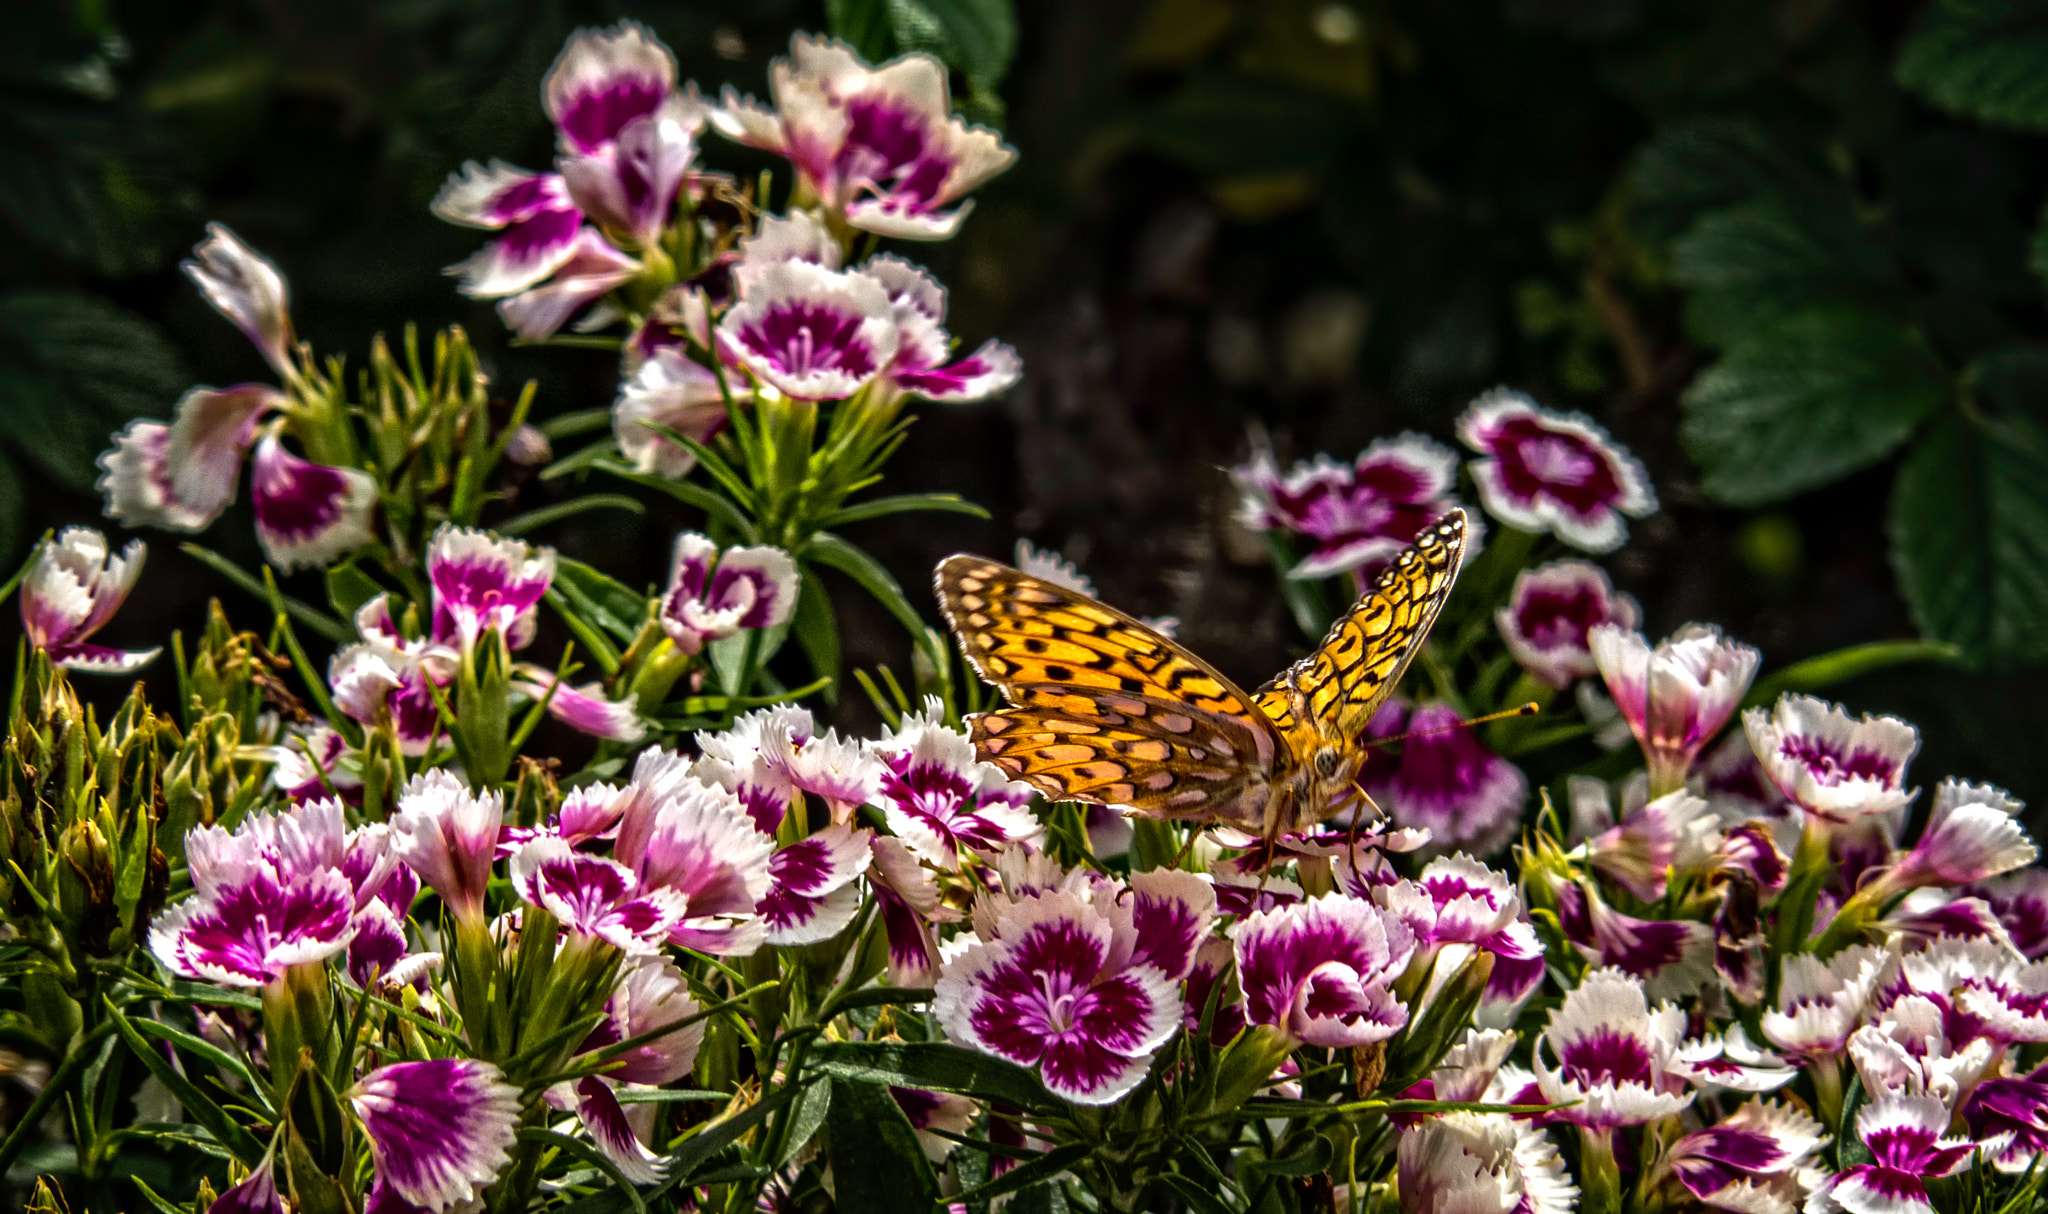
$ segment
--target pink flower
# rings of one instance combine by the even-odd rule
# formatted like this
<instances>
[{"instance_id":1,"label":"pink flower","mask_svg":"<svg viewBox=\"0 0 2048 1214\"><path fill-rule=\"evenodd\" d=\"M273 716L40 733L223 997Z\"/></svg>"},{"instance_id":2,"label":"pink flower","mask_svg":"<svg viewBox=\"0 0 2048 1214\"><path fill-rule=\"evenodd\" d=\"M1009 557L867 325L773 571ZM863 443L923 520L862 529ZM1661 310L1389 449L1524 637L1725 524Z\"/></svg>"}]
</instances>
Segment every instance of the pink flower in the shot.
<instances>
[{"instance_id":1,"label":"pink flower","mask_svg":"<svg viewBox=\"0 0 2048 1214\"><path fill-rule=\"evenodd\" d=\"M1689 1133L1672 1145L1664 1160L1674 1177L1695 1197L1710 1205L1735 1210L1768 1208L1768 1196L1775 1195L1788 1207L1792 1205L1785 1194L1798 1188L1797 1175L1827 1139L1819 1123L1793 1105L1752 1099L1712 1126Z\"/></svg>"},{"instance_id":2,"label":"pink flower","mask_svg":"<svg viewBox=\"0 0 2048 1214\"><path fill-rule=\"evenodd\" d=\"M1981 1144L2005 1143L2004 1148L1993 1153L1992 1165L2005 1174L2025 1172L2044 1148L2048 1148L2048 1069L2037 1069L2025 1077L1997 1077L1981 1081L1966 1103L1964 1113L1973 1137Z\"/></svg>"},{"instance_id":3,"label":"pink flower","mask_svg":"<svg viewBox=\"0 0 2048 1214\"><path fill-rule=\"evenodd\" d=\"M1309 539L1315 547L1289 574L1309 579L1352 570L1367 578L1458 504L1452 492L1457 480L1456 453L1423 435L1410 433L1372 443L1348 466L1321 455L1282 474L1266 450L1231 471L1243 498L1239 517L1254 530L1285 530Z\"/></svg>"},{"instance_id":4,"label":"pink flower","mask_svg":"<svg viewBox=\"0 0 2048 1214\"><path fill-rule=\"evenodd\" d=\"M1573 838L1583 838L1586 855L1596 870L1646 902L1662 898L1671 868L1685 870L1701 865L1710 857L1716 826L1705 801L1681 789L1645 803L1646 787L1640 776L1623 786L1625 816L1616 824L1603 782L1590 777L1573 776L1567 780Z\"/></svg>"},{"instance_id":5,"label":"pink flower","mask_svg":"<svg viewBox=\"0 0 2048 1214\"><path fill-rule=\"evenodd\" d=\"M1623 516L1644 517L1657 510L1656 498L1642 466L1587 417L1541 410L1527 395L1497 387L1476 399L1457 423L1460 439L1483 456L1471 465L1486 511L1518 529L1536 533L1552 532L1569 544L1589 552L1610 552L1627 538Z\"/></svg>"},{"instance_id":6,"label":"pink flower","mask_svg":"<svg viewBox=\"0 0 2048 1214\"><path fill-rule=\"evenodd\" d=\"M618 828L612 855L632 872L642 889L674 889L687 897L687 915L668 934L669 943L718 955L748 955L762 944L765 928L756 911L772 885L773 839L758 830L735 795L690 777L655 776L650 767L651 786L632 798Z\"/></svg>"},{"instance_id":7,"label":"pink flower","mask_svg":"<svg viewBox=\"0 0 2048 1214\"><path fill-rule=\"evenodd\" d=\"M362 913L373 904L385 887L392 860L382 854L381 836L346 832L342 804L329 800L304 803L281 815L253 815L231 832L208 826L190 832L185 847L195 894L160 916L150 928L150 949L164 965L184 975L228 986L261 987L280 981L293 966L319 964L347 949L362 926Z\"/></svg>"},{"instance_id":8,"label":"pink flower","mask_svg":"<svg viewBox=\"0 0 2048 1214\"><path fill-rule=\"evenodd\" d=\"M502 320L522 338L538 342L552 335L582 308L638 277L644 267L638 260L614 246L594 228L587 225L576 230L568 251L547 280L501 300L497 307Z\"/></svg>"},{"instance_id":9,"label":"pink flower","mask_svg":"<svg viewBox=\"0 0 2048 1214\"><path fill-rule=\"evenodd\" d=\"M1674 1070L1687 1018L1679 1008L1667 1003L1651 1011L1639 979L1614 969L1589 970L1578 987L1566 993L1562 1006L1552 1012L1534 1057L1538 1086L1546 1103L1573 1105L1554 1114L1558 1118L1597 1130L1641 1124L1678 1113L1692 1104L1693 1097Z\"/></svg>"},{"instance_id":10,"label":"pink flower","mask_svg":"<svg viewBox=\"0 0 2048 1214\"><path fill-rule=\"evenodd\" d=\"M791 55L771 65L772 111L728 89L710 121L726 136L789 158L797 170L801 190L859 229L906 239L946 239L953 235L970 207L945 208L1009 166L1016 155L994 132L952 117L946 68L929 54L910 54L873 69L842 42L799 34L792 41Z\"/></svg>"},{"instance_id":11,"label":"pink flower","mask_svg":"<svg viewBox=\"0 0 2048 1214\"><path fill-rule=\"evenodd\" d=\"M1279 1027L1296 1041L1319 1046L1361 1045L1389 1039L1408 1022L1409 1012L1394 996L1390 985L1405 969L1417 946L1413 932L1397 917L1362 899L1335 894L1254 914L1241 921L1233 937L1248 1024Z\"/></svg>"},{"instance_id":12,"label":"pink flower","mask_svg":"<svg viewBox=\"0 0 2048 1214\"><path fill-rule=\"evenodd\" d=\"M1487 750L1472 730L1461 727L1463 717L1448 704L1427 705L1411 711L1404 701L1390 700L1367 727L1365 741L1408 731L1397 761L1376 772L1369 767L1360 782L1400 827L1429 830L1433 848L1465 848L1482 857L1500 849L1512 836L1528 796L1528 780L1519 768Z\"/></svg>"},{"instance_id":13,"label":"pink flower","mask_svg":"<svg viewBox=\"0 0 2048 1214\"><path fill-rule=\"evenodd\" d=\"M356 771L341 764L350 753L344 736L323 723L303 731L289 730L279 745L269 748L268 755L272 763L271 782L291 802L319 799L338 794L353 803L360 801L362 782Z\"/></svg>"},{"instance_id":14,"label":"pink flower","mask_svg":"<svg viewBox=\"0 0 2048 1214\"><path fill-rule=\"evenodd\" d=\"M2003 790L1989 785L1973 785L1950 779L1940 783L1929 819L1915 847L1882 878L1888 891L1899 892L1923 886L1954 886L1985 880L2032 863L2039 851L2016 820L2024 805Z\"/></svg>"},{"instance_id":15,"label":"pink flower","mask_svg":"<svg viewBox=\"0 0 2048 1214\"><path fill-rule=\"evenodd\" d=\"M860 271L843 272L805 261L785 260L762 266L758 274L742 282L741 297L726 313L716 329L720 356L737 363L789 396L807 401L850 397L884 371L896 357L902 339L889 293L878 280Z\"/></svg>"},{"instance_id":16,"label":"pink flower","mask_svg":"<svg viewBox=\"0 0 2048 1214\"><path fill-rule=\"evenodd\" d=\"M495 629L510 649L520 649L531 641L536 624L537 607L552 581L556 556L551 548L536 549L517 539L501 539L483 531L443 524L430 540L426 561L427 575L433 589L433 639L468 649L487 631Z\"/></svg>"},{"instance_id":17,"label":"pink flower","mask_svg":"<svg viewBox=\"0 0 2048 1214\"><path fill-rule=\"evenodd\" d=\"M266 435L256 446L252 469L252 487L258 536L268 561L282 570L324 566L373 541L372 517L379 496L375 479L361 470L316 464L287 452L275 435Z\"/></svg>"},{"instance_id":18,"label":"pink flower","mask_svg":"<svg viewBox=\"0 0 2048 1214\"><path fill-rule=\"evenodd\" d=\"M1709 924L1690 920L1642 919L1609 907L1593 882L1583 881L1558 888L1559 919L1565 934L1595 962L1643 983L1650 992L1666 998L1693 994L1714 976L1715 933Z\"/></svg>"},{"instance_id":19,"label":"pink flower","mask_svg":"<svg viewBox=\"0 0 2048 1214\"><path fill-rule=\"evenodd\" d=\"M744 629L770 628L788 621L794 611L799 579L795 561L786 553L775 547L737 547L720 552L714 541L696 532L683 532L676 540L669 584L663 599L660 618L663 628L683 653L695 655L708 643L729 637Z\"/></svg>"},{"instance_id":20,"label":"pink flower","mask_svg":"<svg viewBox=\"0 0 2048 1214\"><path fill-rule=\"evenodd\" d=\"M494 791L474 796L455 775L438 768L413 777L400 794L392 821L392 850L438 895L456 917L480 921L503 814L502 797Z\"/></svg>"},{"instance_id":21,"label":"pink flower","mask_svg":"<svg viewBox=\"0 0 2048 1214\"><path fill-rule=\"evenodd\" d=\"M675 92L676 65L670 51L646 27L627 20L603 31L579 31L566 45L543 85L544 102L558 128L563 154L557 163L570 195L581 209L605 229L644 249L656 245L671 215L695 153L695 135L704 126L705 108L698 99Z\"/></svg>"},{"instance_id":22,"label":"pink flower","mask_svg":"<svg viewBox=\"0 0 2048 1214\"><path fill-rule=\"evenodd\" d=\"M336 708L351 719L375 730L389 725L407 756L425 755L440 730L441 718L436 688L445 700L459 666L460 654L449 646L402 636L391 619L387 597L380 594L357 610L355 622L363 641L343 647L330 660L328 676Z\"/></svg>"},{"instance_id":23,"label":"pink flower","mask_svg":"<svg viewBox=\"0 0 2048 1214\"><path fill-rule=\"evenodd\" d=\"M646 423L654 423L705 444L724 427L728 414L715 374L675 344L659 346L634 366L631 358L613 409L613 429L622 453L638 472L680 480L696 465L696 454ZM736 375L731 386L736 400L747 394L745 377Z\"/></svg>"},{"instance_id":24,"label":"pink flower","mask_svg":"<svg viewBox=\"0 0 2048 1214\"><path fill-rule=\"evenodd\" d=\"M2048 954L2048 870L2029 867L1965 887L1961 892L1984 899L2007 932L2015 947L2029 958L2038 959Z\"/></svg>"},{"instance_id":25,"label":"pink flower","mask_svg":"<svg viewBox=\"0 0 2048 1214\"><path fill-rule=\"evenodd\" d=\"M1632 631L1638 620L1638 608L1631 597L1616 592L1604 570L1586 561L1567 560L1525 570L1516 577L1509 604L1496 612L1496 623L1506 647L1520 665L1541 681L1559 689L1599 671L1587 639L1592 628L1606 625Z\"/></svg>"},{"instance_id":26,"label":"pink flower","mask_svg":"<svg viewBox=\"0 0 2048 1214\"><path fill-rule=\"evenodd\" d=\"M501 236L464 261L447 269L460 280L458 290L473 298L503 298L533 288L561 268L574 253L583 218L558 174L533 173L495 160L487 167L469 161L443 185L430 206L439 218L459 225L503 232Z\"/></svg>"},{"instance_id":27,"label":"pink flower","mask_svg":"<svg viewBox=\"0 0 2048 1214\"><path fill-rule=\"evenodd\" d=\"M89 642L88 638L111 620L139 579L147 549L141 541L131 541L118 556L112 555L103 534L89 527L68 527L40 547L20 588L20 606L23 628L30 645L46 653L52 662L65 669L112 674L129 674L151 661L161 650L124 651Z\"/></svg>"},{"instance_id":28,"label":"pink flower","mask_svg":"<svg viewBox=\"0 0 2048 1214\"><path fill-rule=\"evenodd\" d=\"M285 282L274 264L251 249L223 224L208 224L208 237L193 249L194 257L180 266L209 302L247 336L279 375L288 379L294 375L290 362L293 337Z\"/></svg>"},{"instance_id":29,"label":"pink flower","mask_svg":"<svg viewBox=\"0 0 2048 1214\"><path fill-rule=\"evenodd\" d=\"M411 1204L433 1212L473 1201L511 1161L507 1150L515 1140L520 1111L519 1089L504 1082L498 1068L488 1062L450 1058L389 1064L365 1075L346 1095L368 1139L374 1162L374 1187L387 1187Z\"/></svg>"},{"instance_id":30,"label":"pink flower","mask_svg":"<svg viewBox=\"0 0 2048 1214\"><path fill-rule=\"evenodd\" d=\"M1644 752L1649 767L1651 794L1659 796L1681 787L1694 760L1733 715L1754 678L1762 657L1754 648L1724 639L1717 627L1688 625L1652 649L1642 635L1610 624L1590 629L1587 640L1593 657L1615 703Z\"/></svg>"},{"instance_id":31,"label":"pink flower","mask_svg":"<svg viewBox=\"0 0 2048 1214\"><path fill-rule=\"evenodd\" d=\"M688 914L688 897L673 888L643 888L634 873L618 862L572 850L561 838L542 837L527 843L511 858L510 875L514 887L527 903L547 910L564 929L578 936L599 939L629 954L652 954Z\"/></svg>"},{"instance_id":32,"label":"pink flower","mask_svg":"<svg viewBox=\"0 0 2048 1214\"><path fill-rule=\"evenodd\" d=\"M1579 1208L1579 1190L1566 1173L1562 1159L1544 1131L1519 1125L1508 1116L1454 1112L1431 1118L1400 1134L1397 1146L1396 1180L1403 1214L1571 1214Z\"/></svg>"},{"instance_id":33,"label":"pink flower","mask_svg":"<svg viewBox=\"0 0 2048 1214\"><path fill-rule=\"evenodd\" d=\"M818 832L780 847L770 860L771 887L758 906L767 930L766 942L775 945L815 944L833 937L851 923L861 904L861 891L854 881L870 867L872 832L834 824Z\"/></svg>"},{"instance_id":34,"label":"pink flower","mask_svg":"<svg viewBox=\"0 0 2048 1214\"><path fill-rule=\"evenodd\" d=\"M1174 977L1134 956L1138 944L1133 931L1072 894L1053 893L1019 900L1000 915L992 939L974 942L944 969L936 987L935 1012L950 1038L1026 1067L1036 1067L1050 1092L1079 1104L1107 1104L1129 1092L1144 1078L1153 1054L1178 1028L1182 1014Z\"/></svg>"},{"instance_id":35,"label":"pink flower","mask_svg":"<svg viewBox=\"0 0 2048 1214\"><path fill-rule=\"evenodd\" d=\"M510 688L538 702L545 700L548 714L580 732L606 740L629 743L640 741L647 731L637 712L637 695L629 693L623 700L610 700L601 683L594 682L573 688L545 668L529 663L514 663Z\"/></svg>"},{"instance_id":36,"label":"pink flower","mask_svg":"<svg viewBox=\"0 0 2048 1214\"><path fill-rule=\"evenodd\" d=\"M945 905L934 873L899 839L877 835L870 840L872 859L869 880L883 924L888 948L887 976L891 986L928 989L935 983L941 965L933 925L958 919L958 912Z\"/></svg>"},{"instance_id":37,"label":"pink flower","mask_svg":"<svg viewBox=\"0 0 2048 1214\"><path fill-rule=\"evenodd\" d=\"M617 1095L618 1088L643 1089L677 1082L691 1072L705 1032L703 1021L673 1029L610 1059L610 1070L578 1080L571 1095L550 1091L550 1103L573 1105L581 1122L602 1151L635 1183L650 1183L660 1178L665 1167L647 1144L655 1128L649 1104L622 1105ZM580 1054L591 1055L631 1039L661 1030L697 1015L701 1009L688 993L687 978L666 960L650 959L628 967L608 1005L607 1014L582 1045Z\"/></svg>"},{"instance_id":38,"label":"pink flower","mask_svg":"<svg viewBox=\"0 0 2048 1214\"><path fill-rule=\"evenodd\" d=\"M1021 377L1021 361L1013 347L995 340L987 341L972 354L951 362L953 340L943 326L946 313L946 291L926 271L893 254L885 254L866 261L860 270L881 284L888 293L899 334L897 353L885 376L896 388L930 401L942 403L966 403L982 400L1008 389Z\"/></svg>"},{"instance_id":39,"label":"pink flower","mask_svg":"<svg viewBox=\"0 0 2048 1214\"><path fill-rule=\"evenodd\" d=\"M1764 1036L1782 1052L1812 1059L1838 1054L1862 1021L1887 959L1882 951L1867 945L1848 948L1825 961L1804 952L1785 957L1777 1003L1762 1013L1761 1025Z\"/></svg>"},{"instance_id":40,"label":"pink flower","mask_svg":"<svg viewBox=\"0 0 2048 1214\"><path fill-rule=\"evenodd\" d=\"M106 498L105 513L130 525L193 532L206 528L233 502L243 458L253 441L259 419L284 405L284 395L270 385L246 384L225 389L193 388L178 401L171 424L144 420L132 422L97 460L103 472L97 486Z\"/></svg>"},{"instance_id":41,"label":"pink flower","mask_svg":"<svg viewBox=\"0 0 2048 1214\"><path fill-rule=\"evenodd\" d=\"M1968 1139L1942 1137L1950 1122L1949 1112L1942 1102L1927 1096L1889 1094L1878 1096L1857 1113L1857 1133L1873 1157L1873 1163L1845 1167L1815 1196L1829 1203L1823 1208L1839 1208L1857 1214L1934 1214L1924 1181L1952 1175L1966 1167L1976 1147Z\"/></svg>"},{"instance_id":42,"label":"pink flower","mask_svg":"<svg viewBox=\"0 0 2048 1214\"><path fill-rule=\"evenodd\" d=\"M1840 707L1813 697L1787 694L1769 711L1755 707L1744 714L1743 725L1766 774L1786 796L1820 820L1836 823L1902 810L1918 792L1903 788L1906 768L1919 746L1918 731L1901 719L1871 715L1855 721Z\"/></svg>"},{"instance_id":43,"label":"pink flower","mask_svg":"<svg viewBox=\"0 0 2048 1214\"><path fill-rule=\"evenodd\" d=\"M883 810L891 831L926 861L949 872L959 868L961 847L992 849L1036 838L1043 829L1028 807L1033 795L1029 785L1011 781L1000 769L977 760L969 738L943 724L943 708L935 698L928 698L923 715L909 714L871 748L885 767L872 803Z\"/></svg>"}]
</instances>

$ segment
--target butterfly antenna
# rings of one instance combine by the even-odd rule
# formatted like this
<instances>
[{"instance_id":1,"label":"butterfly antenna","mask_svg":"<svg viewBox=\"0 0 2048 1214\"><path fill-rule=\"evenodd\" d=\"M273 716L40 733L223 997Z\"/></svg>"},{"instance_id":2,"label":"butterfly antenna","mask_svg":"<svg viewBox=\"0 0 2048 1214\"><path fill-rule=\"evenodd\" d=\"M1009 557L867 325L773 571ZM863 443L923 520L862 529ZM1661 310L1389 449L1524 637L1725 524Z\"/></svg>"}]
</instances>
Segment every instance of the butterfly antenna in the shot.
<instances>
[{"instance_id":1,"label":"butterfly antenna","mask_svg":"<svg viewBox=\"0 0 2048 1214\"><path fill-rule=\"evenodd\" d=\"M1517 707L1431 728L1403 733L1381 738L1372 739L1369 745L1376 748L1391 743L1442 734L1506 719L1535 715L1541 711L1541 707L1536 701L1529 701Z\"/></svg>"},{"instance_id":2,"label":"butterfly antenna","mask_svg":"<svg viewBox=\"0 0 2048 1214\"><path fill-rule=\"evenodd\" d=\"M1357 865L1356 854L1360 814L1356 807L1352 814L1347 841L1346 857L1355 874ZM1376 802L1359 782L1354 779L1351 785L1366 807L1370 808L1378 820L1385 819L1389 816Z\"/></svg>"},{"instance_id":3,"label":"butterfly antenna","mask_svg":"<svg viewBox=\"0 0 2048 1214\"><path fill-rule=\"evenodd\" d=\"M1177 870L1183 869L1185 863L1191 853L1197 839L1202 832L1199 828L1189 829L1186 840L1177 854L1171 867Z\"/></svg>"}]
</instances>

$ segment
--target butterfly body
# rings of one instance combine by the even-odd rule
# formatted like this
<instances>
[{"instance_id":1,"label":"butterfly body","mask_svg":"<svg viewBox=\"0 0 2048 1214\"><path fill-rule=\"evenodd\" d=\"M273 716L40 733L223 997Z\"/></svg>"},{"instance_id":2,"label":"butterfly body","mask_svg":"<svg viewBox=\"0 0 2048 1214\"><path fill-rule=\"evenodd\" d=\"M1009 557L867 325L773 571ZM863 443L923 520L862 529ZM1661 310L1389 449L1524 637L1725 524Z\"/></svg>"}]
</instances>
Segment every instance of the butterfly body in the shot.
<instances>
[{"instance_id":1,"label":"butterfly body","mask_svg":"<svg viewBox=\"0 0 2048 1214\"><path fill-rule=\"evenodd\" d=\"M1455 578L1464 543L1465 515L1454 510L1402 553L1311 654L1253 693L1244 692L1212 666L1136 619L1074 591L986 559L964 554L943 560L934 575L940 602L970 664L1002 692L1009 706L968 719L979 756L1056 800L1079 800L1116 806L1143 816L1222 822L1276 837L1326 819L1348 800L1365 751L1357 740L1420 646Z\"/></svg>"}]
</instances>

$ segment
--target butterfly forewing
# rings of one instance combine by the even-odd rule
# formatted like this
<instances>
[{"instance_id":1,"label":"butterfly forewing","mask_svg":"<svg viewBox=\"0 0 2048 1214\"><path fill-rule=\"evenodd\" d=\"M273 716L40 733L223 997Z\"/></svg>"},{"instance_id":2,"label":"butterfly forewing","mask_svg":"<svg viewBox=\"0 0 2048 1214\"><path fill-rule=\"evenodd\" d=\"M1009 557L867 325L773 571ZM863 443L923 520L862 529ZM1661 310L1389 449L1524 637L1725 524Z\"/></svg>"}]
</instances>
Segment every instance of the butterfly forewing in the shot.
<instances>
[{"instance_id":1,"label":"butterfly forewing","mask_svg":"<svg viewBox=\"0 0 2048 1214\"><path fill-rule=\"evenodd\" d=\"M1154 815L1195 818L1256 816L1282 745L1247 694L1210 666L1141 622L1084 596L995 562L963 555L942 562L935 577L940 601L969 661L1013 705L970 722L981 756L1056 799L1077 799L1129 806Z\"/></svg>"},{"instance_id":2,"label":"butterfly forewing","mask_svg":"<svg viewBox=\"0 0 2048 1214\"><path fill-rule=\"evenodd\" d=\"M1455 580L1465 545L1466 521L1463 511L1453 511L1423 534L1378 575L1368 593L1334 625L1315 651L1261 688L1254 701L1300 756L1320 738L1355 740L1390 695L1429 633Z\"/></svg>"}]
</instances>

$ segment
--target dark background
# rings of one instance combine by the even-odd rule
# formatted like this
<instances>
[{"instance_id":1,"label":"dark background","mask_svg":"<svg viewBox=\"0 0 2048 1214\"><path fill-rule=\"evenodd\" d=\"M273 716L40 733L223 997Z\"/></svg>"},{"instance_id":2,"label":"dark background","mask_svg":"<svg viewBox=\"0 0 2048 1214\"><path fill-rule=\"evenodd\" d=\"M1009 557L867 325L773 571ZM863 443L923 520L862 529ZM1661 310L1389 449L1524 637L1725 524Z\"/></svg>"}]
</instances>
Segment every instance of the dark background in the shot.
<instances>
[{"instance_id":1,"label":"dark background","mask_svg":"<svg viewBox=\"0 0 2048 1214\"><path fill-rule=\"evenodd\" d=\"M1476 392L1503 382L1597 417L1648 464L1664 507L1606 564L1643 605L1653 638L1691 620L1715 621L1764 650L1767 669L1855 642L1917 635L1888 557L1887 506L1895 459L1769 505L1717 505L1678 438L1681 393L1716 353L1689 321L1669 250L1691 213L1648 205L1634 173L1661 138L1702 117L1739 116L1813 154L1900 280L1945 358L2043 331L2041 289L2025 250L2048 180L2043 139L1937 113L1893 82L1893 62L1922 5L1821 0L1428 0L1339 4L1213 0L1031 0L1016 12L1016 58L999 94L977 107L1022 153L950 245L904 247L951 287L954 332L970 344L998 334L1020 347L1027 378L1004 402L923 410L891 488L955 490L992 508L992 524L939 516L869 525L857 538L914 588L947 551L1007 552L1019 534L1066 552L1121 607L1181 617L1183 640L1249 684L1301 650L1259 542L1230 523L1235 500L1225 473L1261 428L1285 456L1351 455L1374 437L1414 427L1449 442L1451 421ZM197 3L39 0L12 13L0 58L0 284L0 541L14 561L44 527L97 520L90 459L125 416L166 416L183 385L269 378L258 356L174 268L209 219L227 223L286 272L300 335L359 366L373 333L464 324L507 394L537 378L539 417L610 403L617 364L601 351L513 348L489 307L460 298L440 271L479 243L425 209L444 176L469 157L544 167L552 153L538 82L571 29L631 15L653 26L700 84L765 94L766 64L795 30L829 28L819 5L779 1L613 4L503 0L209 0ZM2038 804L2048 795L2039 670L2006 653L1965 668L1907 667L1834 688L1853 710L1900 712L1924 729L1923 785L1949 773L2004 783ZM264 612L177 550L178 537L149 532L150 573L105 639L139 646L198 629L211 594L252 627ZM634 584L658 582L683 513L655 503L647 516L585 515L537 536ZM904 664L906 638L870 600L844 585L837 596L851 662ZM258 562L245 495L202 541L251 568ZM707 134L704 161L751 174L767 162ZM851 694L837 708L843 724L868 729L872 714ZM529 484L516 510L575 488Z\"/></svg>"}]
</instances>

